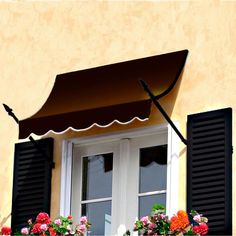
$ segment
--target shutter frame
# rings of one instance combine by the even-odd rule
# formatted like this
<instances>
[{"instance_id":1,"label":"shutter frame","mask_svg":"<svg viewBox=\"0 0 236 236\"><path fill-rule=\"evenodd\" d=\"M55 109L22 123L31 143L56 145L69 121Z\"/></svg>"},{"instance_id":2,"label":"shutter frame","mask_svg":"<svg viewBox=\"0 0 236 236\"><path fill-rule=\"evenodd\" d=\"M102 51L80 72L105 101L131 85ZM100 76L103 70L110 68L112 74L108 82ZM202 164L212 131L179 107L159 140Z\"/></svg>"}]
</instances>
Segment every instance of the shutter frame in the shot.
<instances>
[{"instance_id":1,"label":"shutter frame","mask_svg":"<svg viewBox=\"0 0 236 236\"><path fill-rule=\"evenodd\" d=\"M218 155L219 166L224 164L224 169L219 171L223 172L224 180L223 178L224 186L218 186L224 189L224 195L220 190L217 197L213 200L218 201L215 206L221 206L218 204L225 204L222 210L222 214L224 214L224 225L223 229L219 230L216 229L217 223L214 229L214 219L217 220L217 217L209 217L209 226L212 225L209 229L209 235L213 234L216 235L232 235L232 107L223 109L207 112L190 115L188 116L187 131L188 142L187 153L187 210L190 211L193 209L198 211L197 207L205 212L199 212L207 215L208 210L206 209L210 206L201 206L201 203L197 206L199 199L194 198L194 193L193 189L194 185L193 181L199 183L199 177L194 176L194 170L196 170L196 165L194 168L193 160L195 157L195 164L197 161L200 163L205 160L204 156L201 159L201 155L205 155L206 157L206 149L202 153L194 156L194 150L196 154L196 149L202 145L204 141L200 145L196 146L196 140L194 144L194 139L197 136L194 133L194 124L196 128L198 122L202 122L202 125L205 121L205 128L208 121L209 125L213 123L212 127L214 127L214 122L219 124L221 122L216 120L219 118L224 120L224 137L219 135L217 139L217 129L209 130L212 134L207 137L203 127L198 126L199 131L199 127L203 130L198 133L199 138L197 138L201 143L201 133L202 131L202 140L206 140L208 141L204 144L207 149L207 143L211 142L218 146L218 143L214 141L216 140L224 142L224 161L222 162L221 154ZM208 188L214 188L214 183L210 179L214 179L214 176L209 176ZM207 155L213 158L217 156L217 148L215 148L215 154L210 155L214 147L208 150L210 150ZM208 173L213 172L213 171L217 172L217 169L213 170L209 169L215 164L209 163L204 167L209 168ZM198 185L200 190L201 183ZM211 161L208 157L208 162ZM199 164L200 168L201 170L201 164ZM223 195L221 198L219 195ZM220 176L218 174L218 179ZM222 202L219 200L222 199ZM221 159L220 161L219 156Z\"/></svg>"},{"instance_id":2,"label":"shutter frame","mask_svg":"<svg viewBox=\"0 0 236 236\"><path fill-rule=\"evenodd\" d=\"M21 227L26 225L28 219L32 218L34 219L39 212L46 212L50 215L51 189L52 166L51 164L53 161L53 138L45 138L47 139L36 140L37 145L42 150L40 150L31 142L27 142L19 143L15 144L14 165L13 184L12 207L12 213L11 224L13 232L20 229ZM30 192L32 188L32 197ZM33 208L36 210L32 212Z\"/></svg>"}]
</instances>

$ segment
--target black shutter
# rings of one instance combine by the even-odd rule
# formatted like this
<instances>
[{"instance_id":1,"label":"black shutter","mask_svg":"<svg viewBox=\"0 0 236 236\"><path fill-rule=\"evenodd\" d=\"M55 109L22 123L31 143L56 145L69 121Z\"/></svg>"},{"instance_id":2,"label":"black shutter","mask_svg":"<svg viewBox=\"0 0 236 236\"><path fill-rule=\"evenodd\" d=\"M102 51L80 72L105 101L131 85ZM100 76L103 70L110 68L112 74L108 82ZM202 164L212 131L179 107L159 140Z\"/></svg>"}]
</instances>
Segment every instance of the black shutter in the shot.
<instances>
[{"instance_id":1,"label":"black shutter","mask_svg":"<svg viewBox=\"0 0 236 236\"><path fill-rule=\"evenodd\" d=\"M12 226L13 232L20 229L27 224L28 219L32 218L35 219L36 215L40 212L46 212L50 214L51 185L52 160L53 160L53 138L46 138L48 139L37 140L36 142L37 146L31 142L19 143L15 145L14 172L13 183L12 214Z\"/></svg>"},{"instance_id":2,"label":"black shutter","mask_svg":"<svg viewBox=\"0 0 236 236\"><path fill-rule=\"evenodd\" d=\"M209 220L209 235L232 235L232 109L230 108L191 115L188 116L187 133L188 138L187 163L187 208L189 212L192 208L193 209L205 215Z\"/></svg>"}]
</instances>

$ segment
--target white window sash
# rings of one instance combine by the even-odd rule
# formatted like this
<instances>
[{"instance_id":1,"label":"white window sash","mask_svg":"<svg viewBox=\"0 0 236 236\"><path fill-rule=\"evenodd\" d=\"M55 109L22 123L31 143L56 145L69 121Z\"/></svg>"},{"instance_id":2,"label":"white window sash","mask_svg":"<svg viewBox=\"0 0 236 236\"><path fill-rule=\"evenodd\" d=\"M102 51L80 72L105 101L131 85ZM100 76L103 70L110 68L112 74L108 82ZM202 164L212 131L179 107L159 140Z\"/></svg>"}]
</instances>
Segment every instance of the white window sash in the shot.
<instances>
[{"instance_id":1,"label":"white window sash","mask_svg":"<svg viewBox=\"0 0 236 236\"><path fill-rule=\"evenodd\" d=\"M72 139L63 141L62 159L61 168L61 183L60 206L60 214L64 216L71 214L71 200L72 178L72 160L73 146L77 145L105 143L108 141L116 141L120 140L120 157L124 158L117 158L117 163L115 164L119 169L114 168L113 178L120 179L118 182L114 183L117 187L113 189L112 194L114 194L112 198L112 210L116 209L112 217L113 225L112 233L115 227L119 231L120 228L122 232L127 228L123 225L126 224L128 230L133 228L134 219L130 219L129 215L124 213L130 211L129 201L129 185L125 180L130 173L129 166L125 165L125 155L129 155L130 140L126 137L133 138L156 134L164 133L168 132L168 152L167 163L168 161L167 170L167 189L165 191L167 196L166 203L167 214L171 216L172 214L177 212L178 208L178 190L179 168L179 146L180 140L172 128L168 125L162 125L158 126L152 126L145 128L140 128L122 132L117 132L89 137ZM136 196L141 196L136 186ZM138 206L138 197L136 197L137 201L134 205ZM120 171L122 168L122 176ZM121 194L121 192L125 192L125 194ZM136 208L136 215L138 211ZM138 180L136 185L138 186Z\"/></svg>"}]
</instances>

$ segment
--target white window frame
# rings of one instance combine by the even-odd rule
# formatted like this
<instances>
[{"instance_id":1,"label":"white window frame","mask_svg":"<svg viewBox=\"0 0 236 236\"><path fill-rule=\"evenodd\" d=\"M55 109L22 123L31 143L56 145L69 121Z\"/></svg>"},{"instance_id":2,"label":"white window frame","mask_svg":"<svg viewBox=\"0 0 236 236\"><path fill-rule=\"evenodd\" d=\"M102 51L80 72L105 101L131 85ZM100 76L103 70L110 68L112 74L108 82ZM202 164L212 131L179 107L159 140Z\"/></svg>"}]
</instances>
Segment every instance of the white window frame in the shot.
<instances>
[{"instance_id":1,"label":"white window frame","mask_svg":"<svg viewBox=\"0 0 236 236\"><path fill-rule=\"evenodd\" d=\"M157 126L151 126L143 128L139 128L125 131L86 137L67 140L63 140L61 171L61 182L60 205L60 215L66 216L71 214L71 202L72 180L72 175L73 149L74 145L96 144L111 141L122 140L120 143L120 154L119 167L123 167L123 173L129 173L127 168L124 164L127 153L129 153L129 139L126 137L135 138L143 136L165 133L167 132L168 143L167 172L167 183L166 204L167 214L170 216L177 212L178 208L178 197L179 163L179 145L180 141L174 130L172 129L170 125L159 125ZM120 211L114 215L112 221L119 223L119 229L124 232L126 225L128 229L132 229L134 221L124 212ZM119 196L120 201L119 204L127 204L127 200L128 193L125 191L126 187L122 180L118 183L120 192L126 193ZM128 176L122 175L122 179L127 179ZM113 225L113 233L116 226ZM174 124L178 127L178 122ZM116 195L120 194L117 191Z\"/></svg>"}]
</instances>

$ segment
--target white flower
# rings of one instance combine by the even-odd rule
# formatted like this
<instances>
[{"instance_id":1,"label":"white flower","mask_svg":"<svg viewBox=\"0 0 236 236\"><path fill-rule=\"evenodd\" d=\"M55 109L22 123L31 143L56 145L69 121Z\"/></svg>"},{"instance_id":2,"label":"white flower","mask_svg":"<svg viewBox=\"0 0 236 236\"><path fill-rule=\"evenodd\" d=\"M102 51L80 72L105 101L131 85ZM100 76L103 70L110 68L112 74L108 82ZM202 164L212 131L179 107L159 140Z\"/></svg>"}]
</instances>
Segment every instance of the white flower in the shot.
<instances>
[{"instance_id":1,"label":"white flower","mask_svg":"<svg viewBox=\"0 0 236 236\"><path fill-rule=\"evenodd\" d=\"M193 219L195 221L199 223L200 221L201 223L201 216L198 214L194 216Z\"/></svg>"},{"instance_id":2,"label":"white flower","mask_svg":"<svg viewBox=\"0 0 236 236\"><path fill-rule=\"evenodd\" d=\"M43 231L47 231L48 228L46 224L42 224L40 227L41 230Z\"/></svg>"},{"instance_id":3,"label":"white flower","mask_svg":"<svg viewBox=\"0 0 236 236\"><path fill-rule=\"evenodd\" d=\"M22 228L21 230L21 234L26 235L30 234L29 233L29 229L25 227L26 228Z\"/></svg>"}]
</instances>

